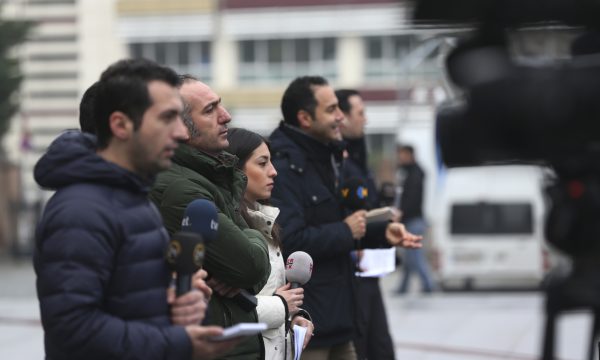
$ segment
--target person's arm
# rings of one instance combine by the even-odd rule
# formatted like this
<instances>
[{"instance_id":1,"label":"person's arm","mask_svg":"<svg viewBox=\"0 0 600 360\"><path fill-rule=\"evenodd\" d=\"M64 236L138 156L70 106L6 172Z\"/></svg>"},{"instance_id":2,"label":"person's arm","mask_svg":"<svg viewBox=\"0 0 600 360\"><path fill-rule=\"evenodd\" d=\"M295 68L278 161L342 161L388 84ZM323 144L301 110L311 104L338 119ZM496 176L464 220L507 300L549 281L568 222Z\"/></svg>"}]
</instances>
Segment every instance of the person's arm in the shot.
<instances>
[{"instance_id":1,"label":"person's arm","mask_svg":"<svg viewBox=\"0 0 600 360\"><path fill-rule=\"evenodd\" d=\"M219 228L216 239L207 244L204 265L204 269L212 276L234 288L253 289L255 293L262 289L267 280L270 273L270 265L266 241L259 232L251 229L241 229L225 214L218 212ZM181 222L186 206L195 199L206 199L214 202L213 195L205 189L196 186L186 179L180 179L172 183L164 192L159 208L167 227L175 231L179 230Z\"/></svg>"},{"instance_id":2,"label":"person's arm","mask_svg":"<svg viewBox=\"0 0 600 360\"><path fill-rule=\"evenodd\" d=\"M81 206L79 198L48 206L45 211L45 222L38 230L38 239L34 261L37 278L37 290L40 303L41 318L47 340L71 358L88 359L190 359L192 354L191 342L184 328L179 326L160 327L137 321L127 321L107 312L105 292L114 272L115 244L118 234L113 225L117 223L114 214L98 210L93 206ZM164 298L166 289L156 289Z\"/></svg>"},{"instance_id":3,"label":"person's arm","mask_svg":"<svg viewBox=\"0 0 600 360\"><path fill-rule=\"evenodd\" d=\"M308 226L305 217L304 198L309 195L303 193L302 177L297 176L284 166L279 166L272 194L272 203L281 210L278 220L283 230L282 236L284 240L286 253L297 251L304 251L315 257L330 257L346 255L356 246L350 228L341 218L337 221L316 226Z\"/></svg>"},{"instance_id":4,"label":"person's arm","mask_svg":"<svg viewBox=\"0 0 600 360\"><path fill-rule=\"evenodd\" d=\"M287 307L283 298L273 295L258 295L257 298L258 302L257 307L258 322L266 323L268 329L273 329L278 328L285 323L288 313Z\"/></svg>"}]
</instances>

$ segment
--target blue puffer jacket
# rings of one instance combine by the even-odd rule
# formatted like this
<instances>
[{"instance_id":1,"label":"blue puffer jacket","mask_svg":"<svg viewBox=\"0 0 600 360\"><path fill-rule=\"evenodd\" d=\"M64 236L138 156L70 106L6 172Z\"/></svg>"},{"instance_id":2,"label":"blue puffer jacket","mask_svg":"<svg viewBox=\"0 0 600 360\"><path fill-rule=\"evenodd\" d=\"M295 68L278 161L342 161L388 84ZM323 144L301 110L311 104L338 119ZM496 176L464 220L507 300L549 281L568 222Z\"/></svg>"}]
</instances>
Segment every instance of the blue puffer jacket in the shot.
<instances>
[{"instance_id":1,"label":"blue puffer jacket","mask_svg":"<svg viewBox=\"0 0 600 360\"><path fill-rule=\"evenodd\" d=\"M157 209L146 197L151 183L120 167L104 160L95 153L95 137L72 131L63 134L53 142L47 152L36 165L34 175L40 187L58 190L48 203L37 229L34 262L37 279L37 290L45 336L46 359L191 359L191 343L183 327L170 325L166 291L169 281L169 271L164 260L164 252L168 238Z\"/></svg>"}]
</instances>

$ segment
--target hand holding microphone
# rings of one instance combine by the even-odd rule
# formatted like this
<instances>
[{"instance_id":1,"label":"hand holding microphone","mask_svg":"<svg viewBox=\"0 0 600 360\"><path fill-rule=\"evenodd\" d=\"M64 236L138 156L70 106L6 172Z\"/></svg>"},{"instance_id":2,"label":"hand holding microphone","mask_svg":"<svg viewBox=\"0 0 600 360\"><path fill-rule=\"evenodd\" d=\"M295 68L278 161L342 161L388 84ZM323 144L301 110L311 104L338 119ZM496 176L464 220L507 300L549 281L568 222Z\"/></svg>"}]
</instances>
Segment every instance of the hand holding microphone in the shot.
<instances>
[{"instance_id":1,"label":"hand holding microphone","mask_svg":"<svg viewBox=\"0 0 600 360\"><path fill-rule=\"evenodd\" d=\"M358 210L353 213L344 219L344 221L348 226L351 230L352 236L356 241L364 237L366 233L366 210Z\"/></svg>"},{"instance_id":2,"label":"hand holding microphone","mask_svg":"<svg viewBox=\"0 0 600 360\"><path fill-rule=\"evenodd\" d=\"M368 189L362 179L353 177L347 180L341 188L342 202L342 206L354 212L343 220L349 227L352 233L352 236L356 241L364 237L366 233L366 210L368 206L367 202L368 196Z\"/></svg>"},{"instance_id":3,"label":"hand holding microphone","mask_svg":"<svg viewBox=\"0 0 600 360\"><path fill-rule=\"evenodd\" d=\"M288 283L283 286L277 289L275 293L283 298L286 302L289 314L292 315L296 314L300 309L300 307L303 303L304 294L304 289L300 287L296 288L291 288L291 283Z\"/></svg>"},{"instance_id":4,"label":"hand holding microphone","mask_svg":"<svg viewBox=\"0 0 600 360\"><path fill-rule=\"evenodd\" d=\"M422 246L421 241L423 236L418 236L408 232L403 224L394 221L399 219L399 214L394 212L393 208L383 208L377 209L367 212L363 209L368 209L368 190L364 181L359 178L350 178L345 183L341 190L342 198L342 204L348 209L355 212L343 220L350 228L352 232L353 238L358 240L364 237L367 231L367 224L369 219L376 221L392 221L385 227L385 236L388 243L393 246L402 246L408 248L418 248ZM384 215L382 220L377 219Z\"/></svg>"},{"instance_id":5,"label":"hand holding microphone","mask_svg":"<svg viewBox=\"0 0 600 360\"><path fill-rule=\"evenodd\" d=\"M205 199L196 199L189 204L186 209L182 221L182 231L186 231L201 235L207 244L217 239L218 230L218 214L217 209L214 203ZM217 284L215 290L218 294L223 295L219 290L227 288L227 294L234 294L233 299L240 307L246 311L252 311L257 305L256 297L246 290L242 289L234 289L221 282L217 279L213 279L209 280L209 284Z\"/></svg>"}]
</instances>

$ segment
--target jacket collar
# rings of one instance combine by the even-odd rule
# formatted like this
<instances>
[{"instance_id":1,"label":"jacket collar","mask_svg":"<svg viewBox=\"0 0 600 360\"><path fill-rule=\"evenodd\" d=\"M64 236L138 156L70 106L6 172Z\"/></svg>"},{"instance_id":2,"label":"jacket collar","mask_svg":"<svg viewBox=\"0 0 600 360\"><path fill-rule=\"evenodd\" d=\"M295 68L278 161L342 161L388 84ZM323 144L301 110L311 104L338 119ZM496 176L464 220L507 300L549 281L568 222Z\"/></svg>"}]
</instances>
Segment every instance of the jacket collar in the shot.
<instances>
[{"instance_id":1,"label":"jacket collar","mask_svg":"<svg viewBox=\"0 0 600 360\"><path fill-rule=\"evenodd\" d=\"M229 190L237 193L240 188L242 193L246 186L247 179L243 172L236 168L238 158L234 155L223 151L216 155L212 155L194 148L186 144L181 144L175 151L173 162L179 165L192 170L202 175L214 184L227 188L231 187Z\"/></svg>"},{"instance_id":2,"label":"jacket collar","mask_svg":"<svg viewBox=\"0 0 600 360\"><path fill-rule=\"evenodd\" d=\"M104 159L96 154L97 138L93 135L74 130L70 130L63 133L51 143L47 151L36 164L34 170L34 178L41 187L51 189L57 189L77 183L95 183L113 187L126 189L133 192L148 193L155 177L144 178L132 172Z\"/></svg>"},{"instance_id":3,"label":"jacket collar","mask_svg":"<svg viewBox=\"0 0 600 360\"><path fill-rule=\"evenodd\" d=\"M334 142L327 144L321 142L296 127L286 124L282 121L279 128L282 132L302 149L308 159L321 162L330 162L332 154L338 161L342 158L343 147L343 143L339 142Z\"/></svg>"},{"instance_id":4,"label":"jacket collar","mask_svg":"<svg viewBox=\"0 0 600 360\"><path fill-rule=\"evenodd\" d=\"M269 236L272 232L273 227L276 219L280 213L280 209L276 207L261 204L257 202L252 205L252 207L248 206L247 211L249 216L252 220L260 232Z\"/></svg>"}]
</instances>

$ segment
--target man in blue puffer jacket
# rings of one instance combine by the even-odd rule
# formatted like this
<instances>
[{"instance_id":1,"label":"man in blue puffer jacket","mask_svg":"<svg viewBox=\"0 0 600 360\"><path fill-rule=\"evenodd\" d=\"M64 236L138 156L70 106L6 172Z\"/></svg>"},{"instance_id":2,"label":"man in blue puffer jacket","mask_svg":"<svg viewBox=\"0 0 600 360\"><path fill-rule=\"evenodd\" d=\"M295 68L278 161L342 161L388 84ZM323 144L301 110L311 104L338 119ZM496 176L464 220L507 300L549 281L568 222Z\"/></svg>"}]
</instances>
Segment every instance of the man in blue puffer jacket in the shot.
<instances>
[{"instance_id":1,"label":"man in blue puffer jacket","mask_svg":"<svg viewBox=\"0 0 600 360\"><path fill-rule=\"evenodd\" d=\"M145 60L123 60L109 67L102 75L93 105L97 137L77 131L66 132L56 139L36 165L34 176L41 187L57 190L49 201L37 229L34 261L47 359L205 359L217 356L231 349L235 342L218 343L207 341L206 337L222 334L222 328L194 326L203 318L205 296L210 296L210 290L192 292L169 302L166 296L171 275L163 257L168 239L159 212L146 197L156 173L168 167L178 142L187 138L187 132L181 118L182 103L177 90L179 79L173 71Z\"/></svg>"}]
</instances>

